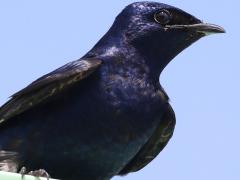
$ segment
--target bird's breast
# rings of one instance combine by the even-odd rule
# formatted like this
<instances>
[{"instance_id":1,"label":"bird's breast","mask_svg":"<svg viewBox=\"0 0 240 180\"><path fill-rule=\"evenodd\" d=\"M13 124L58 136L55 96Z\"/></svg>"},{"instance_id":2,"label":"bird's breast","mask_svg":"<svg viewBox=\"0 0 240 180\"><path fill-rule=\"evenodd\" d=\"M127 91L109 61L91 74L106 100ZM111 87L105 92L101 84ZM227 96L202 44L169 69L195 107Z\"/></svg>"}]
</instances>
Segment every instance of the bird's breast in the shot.
<instances>
[{"instance_id":1,"label":"bird's breast","mask_svg":"<svg viewBox=\"0 0 240 180\"><path fill-rule=\"evenodd\" d=\"M111 74L101 79L99 86L101 101L106 103L106 106L114 113L116 118L120 121L124 121L128 125L133 126L141 132L147 131L153 128L157 124L158 124L166 105L168 102L168 98L164 92L159 86L152 83L143 78L139 77L129 76L124 76L117 74Z\"/></svg>"}]
</instances>

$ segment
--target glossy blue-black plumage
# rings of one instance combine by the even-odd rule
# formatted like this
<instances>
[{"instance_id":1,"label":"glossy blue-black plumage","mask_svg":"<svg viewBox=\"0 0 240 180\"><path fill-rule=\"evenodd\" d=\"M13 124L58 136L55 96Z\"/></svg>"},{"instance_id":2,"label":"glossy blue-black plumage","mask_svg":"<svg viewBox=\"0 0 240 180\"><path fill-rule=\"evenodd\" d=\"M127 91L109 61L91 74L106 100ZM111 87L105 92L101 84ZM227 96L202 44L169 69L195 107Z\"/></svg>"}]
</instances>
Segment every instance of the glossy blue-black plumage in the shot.
<instances>
[{"instance_id":1,"label":"glossy blue-black plumage","mask_svg":"<svg viewBox=\"0 0 240 180\"><path fill-rule=\"evenodd\" d=\"M0 170L17 171L22 166L26 166L29 171L42 168L48 171L52 177L68 180L82 179L87 180L105 180L119 174L125 174L139 170L149 163L164 147L172 136L175 124L175 118L174 113L168 101L168 97L159 83L159 76L164 68L178 53L203 36L203 34L185 29L169 29L154 20L154 14L163 9L171 12L171 20L168 25L174 25L178 24L187 25L202 23L198 19L183 11L174 7L154 2L139 2L127 6L116 19L113 25L103 38L82 58L46 75L18 93L0 109L0 156ZM12 153L12 157L8 156Z\"/></svg>"}]
</instances>

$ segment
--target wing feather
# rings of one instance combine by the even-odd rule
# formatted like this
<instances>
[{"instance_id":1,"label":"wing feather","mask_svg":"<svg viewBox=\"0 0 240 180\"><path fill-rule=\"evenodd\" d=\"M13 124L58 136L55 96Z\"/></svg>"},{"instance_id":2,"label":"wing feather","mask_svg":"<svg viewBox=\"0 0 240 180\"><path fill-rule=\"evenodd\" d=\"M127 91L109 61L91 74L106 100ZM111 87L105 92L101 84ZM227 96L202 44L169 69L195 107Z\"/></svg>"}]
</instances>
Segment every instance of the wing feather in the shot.
<instances>
[{"instance_id":1,"label":"wing feather","mask_svg":"<svg viewBox=\"0 0 240 180\"><path fill-rule=\"evenodd\" d=\"M131 172L135 172L138 171L143 168L153 160L164 148L172 137L176 121L175 117L175 113L169 103L166 111L159 125L156 129L152 136L148 141L140 150L130 162L123 168L119 174L120 175L124 175Z\"/></svg>"},{"instance_id":2,"label":"wing feather","mask_svg":"<svg viewBox=\"0 0 240 180\"><path fill-rule=\"evenodd\" d=\"M87 77L97 69L101 65L101 60L93 59L82 59L75 61L71 62L52 72L38 79L25 88L13 95L9 101L0 108L0 124L13 117L14 116L19 114L31 108L44 101L50 97L57 94L65 89Z\"/></svg>"}]
</instances>

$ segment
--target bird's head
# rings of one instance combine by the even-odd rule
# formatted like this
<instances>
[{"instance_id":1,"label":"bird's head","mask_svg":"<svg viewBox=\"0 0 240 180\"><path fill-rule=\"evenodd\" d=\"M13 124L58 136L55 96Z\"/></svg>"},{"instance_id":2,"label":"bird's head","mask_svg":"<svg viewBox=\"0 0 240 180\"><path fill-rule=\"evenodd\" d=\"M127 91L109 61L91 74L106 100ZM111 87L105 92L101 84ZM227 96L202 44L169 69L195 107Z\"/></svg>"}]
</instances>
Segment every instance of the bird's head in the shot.
<instances>
[{"instance_id":1,"label":"bird's head","mask_svg":"<svg viewBox=\"0 0 240 180\"><path fill-rule=\"evenodd\" d=\"M210 34L219 33L223 33L226 31L218 25L204 23L200 20L188 13L182 10L172 6L160 3L154 2L137 2L127 6L117 17L113 27L114 27L118 30L124 30L128 40L133 40L144 39L149 37L155 39L161 38L163 40L170 40L174 39L175 43L174 44L187 42L192 37L193 39L197 38L197 39Z\"/></svg>"},{"instance_id":2,"label":"bird's head","mask_svg":"<svg viewBox=\"0 0 240 180\"><path fill-rule=\"evenodd\" d=\"M162 66L162 70L166 66L168 62L184 49L202 37L212 34L217 33L225 33L224 29L219 26L211 24L204 23L200 20L186 12L182 10L175 7L164 4L153 2L138 2L129 5L122 11L116 19L115 24L116 29L122 32L125 36L125 40L134 45L148 60L153 61L159 61L155 65L152 61L153 67L160 62Z\"/></svg>"},{"instance_id":3,"label":"bird's head","mask_svg":"<svg viewBox=\"0 0 240 180\"><path fill-rule=\"evenodd\" d=\"M110 38L110 46L112 42L116 43L118 38L124 43L134 47L148 62L149 65L159 69L160 73L166 65L179 53L194 42L204 36L216 33L225 33L224 29L219 26L205 23L188 13L182 10L172 6L155 2L137 2L127 6L117 17L109 32L107 33L106 37Z\"/></svg>"}]
</instances>

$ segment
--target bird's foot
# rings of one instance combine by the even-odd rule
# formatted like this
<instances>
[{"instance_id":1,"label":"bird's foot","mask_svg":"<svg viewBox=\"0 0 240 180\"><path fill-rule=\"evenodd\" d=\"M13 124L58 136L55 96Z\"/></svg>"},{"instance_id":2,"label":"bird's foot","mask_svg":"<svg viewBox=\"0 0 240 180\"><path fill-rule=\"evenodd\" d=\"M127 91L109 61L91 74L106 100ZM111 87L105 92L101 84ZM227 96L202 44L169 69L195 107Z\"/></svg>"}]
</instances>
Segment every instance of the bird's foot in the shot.
<instances>
[{"instance_id":1,"label":"bird's foot","mask_svg":"<svg viewBox=\"0 0 240 180\"><path fill-rule=\"evenodd\" d=\"M49 180L50 176L46 170L42 169L31 171L27 173L26 167L22 167L19 173L22 175L22 180L25 174L26 175L31 175L35 177L44 177L48 179L46 180Z\"/></svg>"},{"instance_id":2,"label":"bird's foot","mask_svg":"<svg viewBox=\"0 0 240 180\"><path fill-rule=\"evenodd\" d=\"M27 174L30 175L37 177L46 177L47 179L48 180L49 180L50 176L47 171L43 169L41 169L37 170L31 171Z\"/></svg>"}]
</instances>

